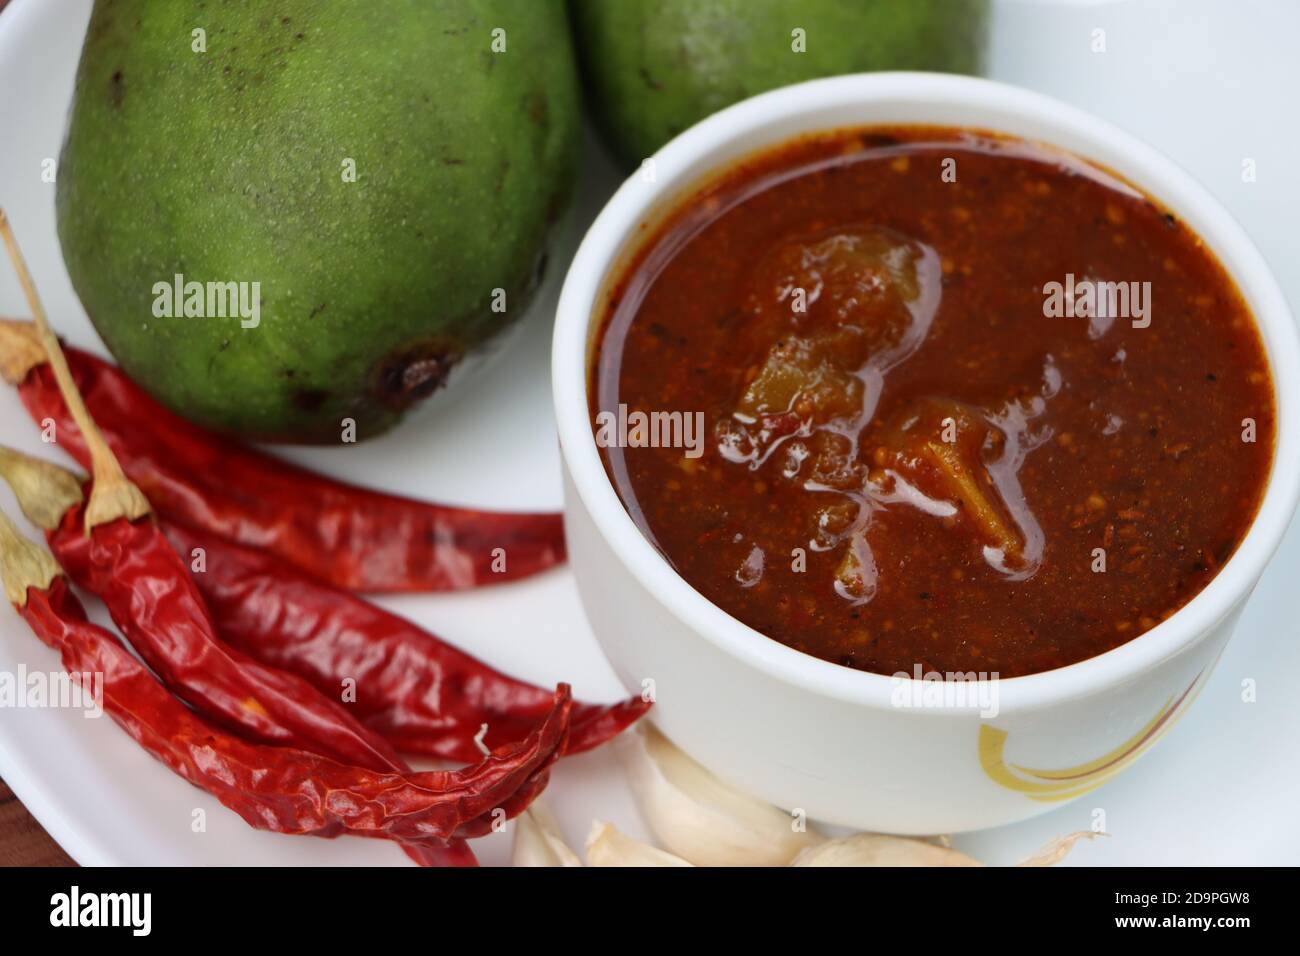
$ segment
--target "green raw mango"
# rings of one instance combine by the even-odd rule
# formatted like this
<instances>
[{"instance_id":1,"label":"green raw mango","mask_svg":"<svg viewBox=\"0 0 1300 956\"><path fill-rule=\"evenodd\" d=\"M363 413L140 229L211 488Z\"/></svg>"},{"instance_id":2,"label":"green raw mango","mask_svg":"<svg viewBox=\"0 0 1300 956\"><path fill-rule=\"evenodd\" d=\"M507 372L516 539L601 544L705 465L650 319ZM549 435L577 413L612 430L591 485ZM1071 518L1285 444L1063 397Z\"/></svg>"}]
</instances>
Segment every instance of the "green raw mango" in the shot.
<instances>
[{"instance_id":1,"label":"green raw mango","mask_svg":"<svg viewBox=\"0 0 1300 956\"><path fill-rule=\"evenodd\" d=\"M878 70L927 70L964 73L978 73L984 51L989 0L571 0L570 6L590 100L608 145L623 162L634 166L692 124L735 102L774 88L824 76Z\"/></svg>"},{"instance_id":2,"label":"green raw mango","mask_svg":"<svg viewBox=\"0 0 1300 956\"><path fill-rule=\"evenodd\" d=\"M579 91L563 0L236 0L184 3L149 0L96 0L77 76L74 102L57 178L57 228L72 282L97 330L127 373L171 409L200 424L256 439L337 443L351 418L358 438L384 431L456 370L458 379L497 334L522 315L541 274L547 238L572 194L581 136ZM245 310L233 316L236 291L245 293ZM170 294L178 275L195 286Z\"/></svg>"}]
</instances>

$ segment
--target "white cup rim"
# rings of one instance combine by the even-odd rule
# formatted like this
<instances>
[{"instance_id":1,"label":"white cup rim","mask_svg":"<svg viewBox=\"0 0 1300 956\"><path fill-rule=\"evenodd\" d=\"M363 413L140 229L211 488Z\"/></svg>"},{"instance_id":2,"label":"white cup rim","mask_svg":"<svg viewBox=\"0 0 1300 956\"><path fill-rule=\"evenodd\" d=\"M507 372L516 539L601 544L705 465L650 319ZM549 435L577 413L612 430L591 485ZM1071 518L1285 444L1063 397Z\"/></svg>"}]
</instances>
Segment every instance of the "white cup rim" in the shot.
<instances>
[{"instance_id":1,"label":"white cup rim","mask_svg":"<svg viewBox=\"0 0 1300 956\"><path fill-rule=\"evenodd\" d=\"M1029 136L1100 162L1135 182L1191 225L1221 260L1254 313L1271 364L1277 411L1275 457L1263 500L1245 539L1212 581L1176 613L1139 637L1097 656L1061 668L997 681L1002 712L1036 708L1100 692L1156 667L1207 634L1250 593L1282 539L1300 495L1300 342L1287 302L1261 254L1230 214L1193 178L1150 146L1103 120L1042 94L987 80L943 74L892 72L841 76L802 83L756 96L711 116L681 134L654 155L655 183L633 174L612 197L588 231L568 271L558 304L552 354L553 394L562 454L578 496L613 553L654 597L691 630L746 665L817 694L870 707L889 708L897 679L835 664L791 648L734 619L690 586L668 563L634 523L607 477L594 437L588 406L588 352L592 322L610 277L646 222L654 222L664 203L710 178L699 169L719 148L786 118L815 110L902 102L920 108L937 105L995 112L1053 129L1058 136ZM972 122L971 127L1003 131L999 126ZM707 169L727 169L727 160Z\"/></svg>"}]
</instances>

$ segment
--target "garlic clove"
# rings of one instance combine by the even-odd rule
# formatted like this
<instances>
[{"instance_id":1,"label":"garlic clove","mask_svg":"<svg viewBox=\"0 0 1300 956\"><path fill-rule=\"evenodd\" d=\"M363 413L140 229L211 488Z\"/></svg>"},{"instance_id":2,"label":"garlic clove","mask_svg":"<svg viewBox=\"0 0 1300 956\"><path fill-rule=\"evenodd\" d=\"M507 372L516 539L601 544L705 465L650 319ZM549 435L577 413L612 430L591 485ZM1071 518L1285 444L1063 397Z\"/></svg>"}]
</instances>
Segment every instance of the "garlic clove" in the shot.
<instances>
[{"instance_id":1,"label":"garlic clove","mask_svg":"<svg viewBox=\"0 0 1300 956\"><path fill-rule=\"evenodd\" d=\"M1076 843L1084 839L1092 839L1096 837L1110 835L1103 832L1091 831L1077 831L1055 839L1041 849L1033 856L1016 865L1020 867L1043 867L1052 866L1064 859Z\"/></svg>"},{"instance_id":2,"label":"garlic clove","mask_svg":"<svg viewBox=\"0 0 1300 956\"><path fill-rule=\"evenodd\" d=\"M800 853L792 865L800 867L817 866L828 867L978 867L983 865L969 856L947 847L920 840L872 833L861 833L852 836L825 842Z\"/></svg>"},{"instance_id":3,"label":"garlic clove","mask_svg":"<svg viewBox=\"0 0 1300 956\"><path fill-rule=\"evenodd\" d=\"M597 867L689 867L693 865L677 856L636 840L623 834L610 824L600 821L594 821L593 828L586 845L588 866Z\"/></svg>"},{"instance_id":4,"label":"garlic clove","mask_svg":"<svg viewBox=\"0 0 1300 956\"><path fill-rule=\"evenodd\" d=\"M644 725L629 758L630 778L646 823L664 848L697 866L785 866L802 851L822 841L823 837L807 828L804 820L731 788L676 747L654 728Z\"/></svg>"},{"instance_id":5,"label":"garlic clove","mask_svg":"<svg viewBox=\"0 0 1300 956\"><path fill-rule=\"evenodd\" d=\"M513 865L519 867L579 867L583 865L576 853L565 843L555 819L549 810L540 800L536 800L516 821L512 861Z\"/></svg>"}]
</instances>

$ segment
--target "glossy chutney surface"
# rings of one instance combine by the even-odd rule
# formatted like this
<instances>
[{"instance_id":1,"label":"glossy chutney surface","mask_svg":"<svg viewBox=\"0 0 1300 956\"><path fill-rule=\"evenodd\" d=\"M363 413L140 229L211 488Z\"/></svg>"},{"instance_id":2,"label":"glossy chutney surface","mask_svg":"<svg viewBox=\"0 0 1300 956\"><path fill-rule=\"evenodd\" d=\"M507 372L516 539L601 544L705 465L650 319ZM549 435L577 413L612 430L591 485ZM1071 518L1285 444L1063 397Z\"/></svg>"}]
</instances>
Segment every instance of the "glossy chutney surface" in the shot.
<instances>
[{"instance_id":1,"label":"glossy chutney surface","mask_svg":"<svg viewBox=\"0 0 1300 956\"><path fill-rule=\"evenodd\" d=\"M1063 153L991 134L922 126L845 131L800 139L739 164L684 201L647 237L610 294L593 361L592 416L607 472L632 518L682 577L715 605L775 640L830 661L875 673L970 672L1017 676L1080 662L1135 638L1181 607L1207 584L1244 538L1262 497L1274 448L1275 411L1267 358L1248 308L1215 257L1177 217L1114 176ZM654 431L636 427L636 413L702 413L703 441L696 458L681 447L644 447ZM1088 283L1125 283L1112 297ZM622 404L622 431L607 429ZM665 427L663 441L690 439Z\"/></svg>"}]
</instances>

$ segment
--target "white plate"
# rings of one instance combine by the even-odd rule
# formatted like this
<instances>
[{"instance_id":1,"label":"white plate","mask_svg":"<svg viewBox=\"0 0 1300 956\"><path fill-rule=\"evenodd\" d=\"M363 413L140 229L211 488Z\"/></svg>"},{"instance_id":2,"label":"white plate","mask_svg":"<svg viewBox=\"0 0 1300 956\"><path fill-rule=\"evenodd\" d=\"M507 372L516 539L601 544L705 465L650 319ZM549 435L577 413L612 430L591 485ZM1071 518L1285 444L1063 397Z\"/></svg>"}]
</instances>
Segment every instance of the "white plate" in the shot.
<instances>
[{"instance_id":1,"label":"white plate","mask_svg":"<svg viewBox=\"0 0 1300 956\"><path fill-rule=\"evenodd\" d=\"M1099 813L1113 837L1077 849L1070 862L1081 864L1170 863L1294 863L1300 860L1300 820L1293 807L1300 785L1300 713L1289 697L1300 676L1294 583L1300 573L1300 535L1294 528L1256 593L1233 642L1194 709L1156 750L1118 780L1080 802L1021 825L960 837L956 845L991 863L1011 863L1061 832L1089 828ZM82 864L359 865L403 863L401 852L381 841L299 839L258 832L145 754L107 719L88 720L74 710L0 709L0 776L63 847ZM286 456L349 480L430 498L491 507L560 507L560 485L548 379L550 319L567 255L559 254L542 294L508 352L446 407L371 443L327 449L285 449ZM14 0L0 21L0 201L14 224L54 324L74 344L103 351L67 279L59 252L53 214L54 186L41 179L42 161L57 157L90 0ZM566 569L518 583L467 594L389 599L383 603L513 674L543 684L567 679L587 699L613 700L622 693L588 629ZM547 796L572 844L580 844L595 817L610 820L633 835L646 836L614 753L603 751L562 761ZM0 671L52 672L59 663L8 606L0 609ZM11 388L0 390L0 443L49 456ZM596 151L590 149L576 225L584 228L612 190L616 176ZM0 315L23 316L27 311L12 273L0 262ZM508 833L475 842L484 864L508 861ZM1242 683L1256 681L1258 702L1242 702ZM16 518L16 505L4 490L0 506ZM207 830L195 833L191 821L203 809Z\"/></svg>"}]
</instances>

